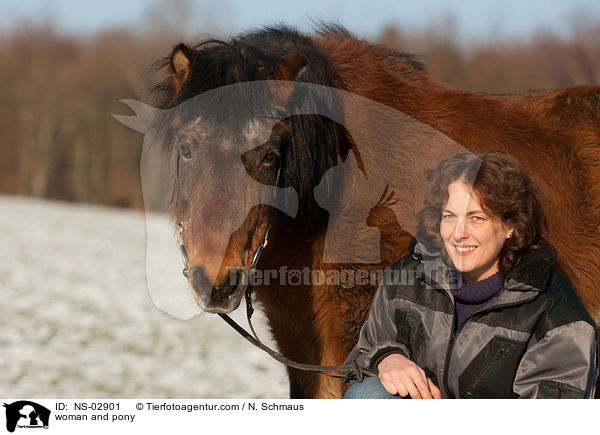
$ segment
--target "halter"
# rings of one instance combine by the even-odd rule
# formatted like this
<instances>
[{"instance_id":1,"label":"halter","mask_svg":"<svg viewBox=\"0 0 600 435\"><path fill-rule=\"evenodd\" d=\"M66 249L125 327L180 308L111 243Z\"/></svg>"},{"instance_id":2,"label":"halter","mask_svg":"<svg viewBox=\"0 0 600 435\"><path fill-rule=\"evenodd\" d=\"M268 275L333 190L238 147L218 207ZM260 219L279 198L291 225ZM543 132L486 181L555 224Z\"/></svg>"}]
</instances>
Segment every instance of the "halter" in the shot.
<instances>
[{"instance_id":1,"label":"halter","mask_svg":"<svg viewBox=\"0 0 600 435\"><path fill-rule=\"evenodd\" d=\"M325 366L299 363L292 360L265 345L259 338L253 326L251 319L254 312L252 301L253 285L249 279L245 294L247 321L251 331L251 335L225 313L217 313L220 317L250 343L264 351L273 358L287 366L296 369L325 375L336 378L343 378L345 383L355 379L361 383L365 376L377 377L377 371L359 366L355 359L350 366ZM179 221L178 226L176 245L181 254L184 267L182 272L189 282L190 276L189 262L183 239L183 222ZM254 255L251 266L248 272L249 276L255 271L262 252L268 243L268 238L271 227L271 213L269 213L266 231L262 242ZM173 178L173 184L170 202L177 202L178 198L180 152L179 147L176 156ZM275 187L279 185L280 171L279 167L276 180Z\"/></svg>"},{"instance_id":2,"label":"halter","mask_svg":"<svg viewBox=\"0 0 600 435\"><path fill-rule=\"evenodd\" d=\"M170 199L169 204L172 204L174 200L176 204L178 200L179 177L180 157L181 152L179 147L177 147L175 158L175 162L173 174L173 182L171 195Z\"/></svg>"}]
</instances>

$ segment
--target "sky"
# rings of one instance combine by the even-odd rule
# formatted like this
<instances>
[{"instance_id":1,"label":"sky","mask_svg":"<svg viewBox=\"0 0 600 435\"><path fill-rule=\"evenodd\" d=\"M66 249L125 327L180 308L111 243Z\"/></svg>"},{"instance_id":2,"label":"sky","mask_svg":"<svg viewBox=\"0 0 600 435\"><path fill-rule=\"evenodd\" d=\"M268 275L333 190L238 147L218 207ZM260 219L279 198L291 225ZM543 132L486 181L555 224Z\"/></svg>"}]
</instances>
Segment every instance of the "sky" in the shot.
<instances>
[{"instance_id":1,"label":"sky","mask_svg":"<svg viewBox=\"0 0 600 435\"><path fill-rule=\"evenodd\" d=\"M357 1L319 0L276 1L272 0L176 0L180 3L191 2L192 8L184 16L190 31L203 28L207 22L217 22L217 30L224 33L233 33L270 23L283 22L308 30L313 27L310 18L320 18L339 22L358 35L366 37L377 35L385 25L396 24L410 30L442 23L444 19L451 16L455 21L458 38L463 40L523 38L540 29L549 29L566 37L572 29L575 17L600 21L600 2L596 0L368 0ZM148 24L147 18L151 9L163 13L166 0L104 0L100 1L64 0L0 0L2 14L0 18L0 30L7 30L25 19L32 21L50 20L58 28L67 32L89 34L107 27L122 26L137 28ZM163 3L163 10L156 6Z\"/></svg>"}]
</instances>

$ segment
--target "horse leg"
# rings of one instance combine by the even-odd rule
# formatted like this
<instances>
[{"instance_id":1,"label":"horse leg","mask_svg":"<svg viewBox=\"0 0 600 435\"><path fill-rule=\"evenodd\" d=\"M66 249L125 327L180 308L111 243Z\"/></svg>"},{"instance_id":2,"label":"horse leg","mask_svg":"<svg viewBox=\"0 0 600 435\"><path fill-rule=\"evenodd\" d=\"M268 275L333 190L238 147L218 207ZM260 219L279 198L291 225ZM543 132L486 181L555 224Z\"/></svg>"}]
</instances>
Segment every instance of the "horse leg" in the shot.
<instances>
[{"instance_id":1,"label":"horse leg","mask_svg":"<svg viewBox=\"0 0 600 435\"><path fill-rule=\"evenodd\" d=\"M290 391L290 399L301 399L307 397L302 393L301 388L297 381L295 376L292 373L292 369L288 368L288 372Z\"/></svg>"},{"instance_id":2,"label":"horse leg","mask_svg":"<svg viewBox=\"0 0 600 435\"><path fill-rule=\"evenodd\" d=\"M288 366L288 373L290 389L290 399L297 399L318 398L318 382L317 375L312 373L290 368Z\"/></svg>"}]
</instances>

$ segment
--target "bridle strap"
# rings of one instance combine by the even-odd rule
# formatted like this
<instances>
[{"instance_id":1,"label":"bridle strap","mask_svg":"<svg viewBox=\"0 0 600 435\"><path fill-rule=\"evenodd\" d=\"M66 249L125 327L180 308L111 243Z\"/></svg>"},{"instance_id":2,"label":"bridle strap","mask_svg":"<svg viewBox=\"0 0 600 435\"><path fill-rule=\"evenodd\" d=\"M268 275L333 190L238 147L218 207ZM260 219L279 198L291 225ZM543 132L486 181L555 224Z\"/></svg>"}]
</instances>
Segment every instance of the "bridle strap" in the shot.
<instances>
[{"instance_id":1,"label":"bridle strap","mask_svg":"<svg viewBox=\"0 0 600 435\"><path fill-rule=\"evenodd\" d=\"M253 285L251 281L251 276L255 270L263 250L268 245L268 238L271 227L271 223L272 213L268 213L268 218L267 225L263 241L258 247L256 252L253 258L251 266L248 272L248 285L245 292L245 297L247 317L248 323L253 334L257 341L260 342L251 322L251 318L254 312L252 301ZM274 187L278 188L280 177L280 167L278 170ZM276 189L272 197L275 199Z\"/></svg>"},{"instance_id":2,"label":"bridle strap","mask_svg":"<svg viewBox=\"0 0 600 435\"><path fill-rule=\"evenodd\" d=\"M178 199L179 181L180 157L180 150L178 146L176 151L174 167L173 174L172 179L173 177L173 182L171 195L170 199L169 204L172 204L174 200L176 204Z\"/></svg>"},{"instance_id":3,"label":"bridle strap","mask_svg":"<svg viewBox=\"0 0 600 435\"><path fill-rule=\"evenodd\" d=\"M183 223L179 221L177 233L176 245L181 254L183 263L184 264L184 268L182 272L184 276L189 280L189 264L187 252L185 246L183 242Z\"/></svg>"}]
</instances>

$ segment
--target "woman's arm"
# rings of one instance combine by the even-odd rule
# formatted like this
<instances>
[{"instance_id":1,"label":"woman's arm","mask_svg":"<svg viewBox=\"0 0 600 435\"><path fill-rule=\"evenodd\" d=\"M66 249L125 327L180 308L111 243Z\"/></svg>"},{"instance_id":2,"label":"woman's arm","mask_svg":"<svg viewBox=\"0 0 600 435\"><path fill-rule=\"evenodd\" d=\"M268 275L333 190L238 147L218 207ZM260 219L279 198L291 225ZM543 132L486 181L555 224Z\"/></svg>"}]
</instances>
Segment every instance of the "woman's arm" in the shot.
<instances>
[{"instance_id":1,"label":"woman's arm","mask_svg":"<svg viewBox=\"0 0 600 435\"><path fill-rule=\"evenodd\" d=\"M439 390L426 376L423 370L410 360L411 350L397 341L397 330L393 315L393 303L386 297L385 278L377 291L371 306L368 319L361 329L359 341L346 360L346 364L350 364L354 359L362 366L377 370L382 384L390 394L398 394L404 397L409 395L413 398L442 398Z\"/></svg>"},{"instance_id":2,"label":"woman's arm","mask_svg":"<svg viewBox=\"0 0 600 435\"><path fill-rule=\"evenodd\" d=\"M396 341L397 331L392 312L392 301L386 298L386 291L385 282L390 271L388 268L386 275L379 287L372 302L367 321L362 327L360 333L359 340L346 360L346 365L356 360L359 365L376 370L379 363L387 356L393 354L402 354L410 359L410 350L404 345Z\"/></svg>"},{"instance_id":3,"label":"woman's arm","mask_svg":"<svg viewBox=\"0 0 600 435\"><path fill-rule=\"evenodd\" d=\"M585 321L575 321L557 327L549 331L538 341L530 345L523 357L517 371L513 387L514 392L518 394L520 398L593 398L598 372L596 331L592 325Z\"/></svg>"}]
</instances>

